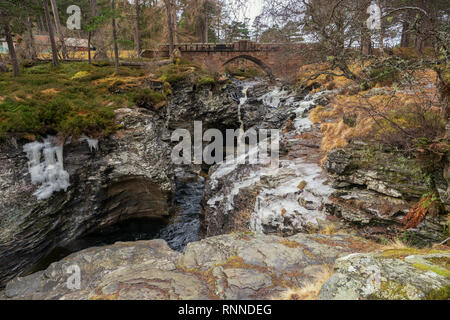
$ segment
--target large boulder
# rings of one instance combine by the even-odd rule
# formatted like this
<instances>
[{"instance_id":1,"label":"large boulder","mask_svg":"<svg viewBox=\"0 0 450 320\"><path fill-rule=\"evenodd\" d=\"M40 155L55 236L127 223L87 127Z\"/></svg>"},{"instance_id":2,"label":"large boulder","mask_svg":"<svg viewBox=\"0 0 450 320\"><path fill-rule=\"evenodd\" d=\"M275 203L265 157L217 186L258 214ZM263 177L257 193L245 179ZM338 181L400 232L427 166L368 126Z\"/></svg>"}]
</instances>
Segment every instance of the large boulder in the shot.
<instances>
[{"instance_id":1,"label":"large boulder","mask_svg":"<svg viewBox=\"0 0 450 320\"><path fill-rule=\"evenodd\" d=\"M78 252L50 265L48 269L25 277L19 277L9 282L3 294L3 298L12 299L218 299L267 299L281 297L286 291L304 286L320 276L324 269L333 264L337 258L352 252L365 252L378 247L365 240L347 235L309 235L301 234L287 238L249 233L239 233L209 238L188 244L183 254L171 250L163 240L157 240L121 243L103 247L94 247ZM73 273L78 266L80 273L80 288L74 288Z\"/></svg>"},{"instance_id":2,"label":"large boulder","mask_svg":"<svg viewBox=\"0 0 450 320\"><path fill-rule=\"evenodd\" d=\"M173 174L169 145L162 140L167 134L161 121L148 111L139 109L120 109L116 111L117 121L121 128L118 132L110 137L100 140L96 151L95 144L89 144L84 141L68 141L64 146L64 169L68 172L70 185L67 190L54 193L50 198L40 201L33 195L37 188L31 182L27 164L28 160L20 144L10 144L2 149L0 156L0 188L2 195L0 202L1 221L0 228L0 287L13 277L31 271L37 262L57 247L63 247L87 232L128 219L144 217L167 221L174 187Z\"/></svg>"},{"instance_id":3,"label":"large boulder","mask_svg":"<svg viewBox=\"0 0 450 320\"><path fill-rule=\"evenodd\" d=\"M327 300L336 299L340 300L373 299L398 300L439 299L445 300L450 297L450 254L449 250L441 251L435 250L431 253L425 254L417 253L420 251L413 249L393 249L378 253L367 253L353 254L337 259L334 267L335 273L323 286L319 295L319 299Z\"/></svg>"}]
</instances>

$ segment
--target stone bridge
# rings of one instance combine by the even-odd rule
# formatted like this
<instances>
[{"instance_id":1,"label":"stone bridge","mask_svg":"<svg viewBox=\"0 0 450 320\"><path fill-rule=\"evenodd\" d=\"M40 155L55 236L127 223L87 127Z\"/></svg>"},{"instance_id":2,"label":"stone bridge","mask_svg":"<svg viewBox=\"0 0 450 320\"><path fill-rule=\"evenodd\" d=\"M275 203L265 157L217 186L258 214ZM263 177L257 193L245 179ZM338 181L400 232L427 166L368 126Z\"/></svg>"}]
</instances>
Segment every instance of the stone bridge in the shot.
<instances>
[{"instance_id":1,"label":"stone bridge","mask_svg":"<svg viewBox=\"0 0 450 320\"><path fill-rule=\"evenodd\" d=\"M292 74L297 68L306 63L310 63L306 56L306 48L311 46L304 44L273 44L257 43L246 40L233 43L205 44L178 44L175 46L180 52L182 57L208 69L212 67L219 69L236 60L243 59L253 62L263 70L271 77L282 77L283 75ZM169 45L165 44L159 46L158 50L145 50L141 56L148 58L169 58Z\"/></svg>"}]
</instances>

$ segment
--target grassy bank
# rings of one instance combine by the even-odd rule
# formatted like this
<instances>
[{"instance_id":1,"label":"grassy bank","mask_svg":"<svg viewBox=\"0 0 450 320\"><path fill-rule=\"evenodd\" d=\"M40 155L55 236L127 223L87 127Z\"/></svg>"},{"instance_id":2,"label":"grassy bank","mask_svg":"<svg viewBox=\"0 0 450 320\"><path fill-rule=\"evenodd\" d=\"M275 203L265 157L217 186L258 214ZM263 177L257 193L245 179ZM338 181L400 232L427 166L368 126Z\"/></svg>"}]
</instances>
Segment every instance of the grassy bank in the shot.
<instances>
[{"instance_id":1,"label":"grassy bank","mask_svg":"<svg viewBox=\"0 0 450 320\"><path fill-rule=\"evenodd\" d=\"M119 81L126 83L136 83L137 87L144 73L142 69L122 67L119 75L114 75L114 66L97 66L82 62L73 62L54 67L49 63L23 69L22 74L15 78L9 73L0 74L0 138L4 139L9 136L13 136L33 140L39 136L58 133L65 136L77 136L84 134L95 136L107 135L115 130L114 115L114 109L134 106L132 91L119 94L111 90L111 86Z\"/></svg>"}]
</instances>

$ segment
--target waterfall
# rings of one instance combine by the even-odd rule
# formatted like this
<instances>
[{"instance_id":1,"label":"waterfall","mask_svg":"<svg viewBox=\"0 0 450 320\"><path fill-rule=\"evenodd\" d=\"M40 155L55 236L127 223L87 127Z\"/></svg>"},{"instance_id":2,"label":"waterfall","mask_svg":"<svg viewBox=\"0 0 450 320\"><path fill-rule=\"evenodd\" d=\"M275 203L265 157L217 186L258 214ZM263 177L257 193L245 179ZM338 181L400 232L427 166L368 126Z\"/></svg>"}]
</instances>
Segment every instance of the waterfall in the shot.
<instances>
[{"instance_id":1,"label":"waterfall","mask_svg":"<svg viewBox=\"0 0 450 320\"><path fill-rule=\"evenodd\" d=\"M215 195L207 200L208 207L227 215L235 208L235 198L243 189L249 188L256 193L255 206L248 209L252 211L249 223L250 230L264 232L266 227L270 228L284 228L292 226L293 230L307 230L311 226L318 226L318 220L325 220L324 206L333 190L327 183L327 179L323 174L321 167L313 160L304 155L292 158L279 159L279 167L276 168L262 164L257 165L244 170L237 158L220 164L210 176L209 184ZM323 97L330 93L329 91L311 94L303 99L299 100L295 92L285 90L279 87L273 87L271 91L257 99L276 112L277 108L285 107L284 112L295 114L294 125L294 130L283 134L282 139L290 145L298 143L298 135L313 130L313 125L308 116L309 111L317 105ZM239 110L239 120L242 129L243 123L241 111L247 101L247 91L251 84L244 87L243 92L244 96L240 99ZM253 150L249 150L241 156L245 158L262 147L260 142ZM289 221L287 226L284 221ZM225 179L220 183L220 179ZM227 179L228 174L231 178Z\"/></svg>"},{"instance_id":2,"label":"waterfall","mask_svg":"<svg viewBox=\"0 0 450 320\"><path fill-rule=\"evenodd\" d=\"M48 198L55 192L62 190L66 191L70 185L68 172L64 170L63 163L63 146L53 146L49 139L45 139L43 143L39 142L34 142L24 145L23 150L27 154L28 162L28 168L31 178L32 184L40 186L33 195L35 195L38 200L43 200ZM43 154L44 161L40 162Z\"/></svg>"},{"instance_id":3,"label":"waterfall","mask_svg":"<svg viewBox=\"0 0 450 320\"><path fill-rule=\"evenodd\" d=\"M252 82L247 82L243 84L243 87L242 92L243 96L240 98L238 108L238 119L240 126L239 132L238 141L241 141L245 131L244 124L241 111L242 106L244 106L248 99L247 93L248 89L255 85L258 82L256 82L250 81Z\"/></svg>"}]
</instances>

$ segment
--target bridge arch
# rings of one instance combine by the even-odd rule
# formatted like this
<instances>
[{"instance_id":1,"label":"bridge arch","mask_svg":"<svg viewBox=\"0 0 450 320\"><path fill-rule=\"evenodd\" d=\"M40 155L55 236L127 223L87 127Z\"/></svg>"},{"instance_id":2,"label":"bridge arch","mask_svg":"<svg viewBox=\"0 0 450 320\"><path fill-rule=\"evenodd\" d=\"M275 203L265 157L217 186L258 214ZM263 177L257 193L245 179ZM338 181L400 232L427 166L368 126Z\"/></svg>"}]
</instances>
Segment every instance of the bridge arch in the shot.
<instances>
[{"instance_id":1,"label":"bridge arch","mask_svg":"<svg viewBox=\"0 0 450 320\"><path fill-rule=\"evenodd\" d=\"M225 66L230 63L238 59L245 59L251 61L260 67L269 77L273 79L274 77L272 71L264 62L257 58L249 55L238 55L228 60L221 66Z\"/></svg>"}]
</instances>

